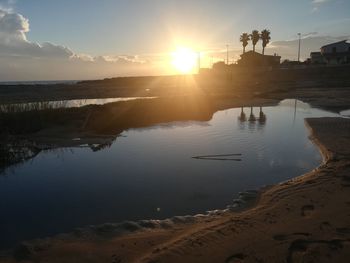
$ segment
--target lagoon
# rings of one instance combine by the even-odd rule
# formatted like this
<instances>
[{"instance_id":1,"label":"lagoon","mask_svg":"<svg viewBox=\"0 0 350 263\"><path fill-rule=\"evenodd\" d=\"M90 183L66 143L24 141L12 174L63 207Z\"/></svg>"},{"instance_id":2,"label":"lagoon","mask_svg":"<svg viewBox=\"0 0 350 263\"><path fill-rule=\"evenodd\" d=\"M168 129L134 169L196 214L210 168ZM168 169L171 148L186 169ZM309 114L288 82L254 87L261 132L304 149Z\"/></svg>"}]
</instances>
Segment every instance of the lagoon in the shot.
<instances>
[{"instance_id":1,"label":"lagoon","mask_svg":"<svg viewBox=\"0 0 350 263\"><path fill-rule=\"evenodd\" d=\"M69 148L41 152L34 159L8 170L0 176L0 210L3 214L0 218L0 248L10 247L21 240L47 236L70 231L77 227L108 222L118 222L126 220L159 219L180 215L203 213L208 210L223 209L237 197L239 192L250 189L258 189L264 186L278 183L303 174L318 166L323 161L317 148L308 137L309 133L304 123L304 118L313 117L339 116L339 114L313 108L304 102L293 100L284 100L276 107L243 107L246 119L242 118L242 108L235 108L216 112L209 122L174 122L141 129L128 130L115 140L111 146L97 151L87 147ZM208 160L191 158L200 155L218 155L221 154L241 154L238 160Z\"/></svg>"}]
</instances>

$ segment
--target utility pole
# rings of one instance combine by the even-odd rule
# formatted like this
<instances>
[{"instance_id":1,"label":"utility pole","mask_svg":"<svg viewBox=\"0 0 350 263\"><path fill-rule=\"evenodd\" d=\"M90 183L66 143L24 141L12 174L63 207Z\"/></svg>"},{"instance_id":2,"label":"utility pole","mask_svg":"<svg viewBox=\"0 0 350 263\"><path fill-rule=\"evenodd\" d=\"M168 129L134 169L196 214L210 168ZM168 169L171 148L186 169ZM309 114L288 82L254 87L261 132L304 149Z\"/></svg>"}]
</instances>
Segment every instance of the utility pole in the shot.
<instances>
[{"instance_id":1,"label":"utility pole","mask_svg":"<svg viewBox=\"0 0 350 263\"><path fill-rule=\"evenodd\" d=\"M298 62L300 62L300 55L301 41L301 33L298 33L299 38L298 51Z\"/></svg>"},{"instance_id":2,"label":"utility pole","mask_svg":"<svg viewBox=\"0 0 350 263\"><path fill-rule=\"evenodd\" d=\"M227 66L229 63L229 46L227 43L226 48L227 48L226 61Z\"/></svg>"},{"instance_id":3,"label":"utility pole","mask_svg":"<svg viewBox=\"0 0 350 263\"><path fill-rule=\"evenodd\" d=\"M201 52L198 52L198 73L200 73L201 63Z\"/></svg>"}]
</instances>

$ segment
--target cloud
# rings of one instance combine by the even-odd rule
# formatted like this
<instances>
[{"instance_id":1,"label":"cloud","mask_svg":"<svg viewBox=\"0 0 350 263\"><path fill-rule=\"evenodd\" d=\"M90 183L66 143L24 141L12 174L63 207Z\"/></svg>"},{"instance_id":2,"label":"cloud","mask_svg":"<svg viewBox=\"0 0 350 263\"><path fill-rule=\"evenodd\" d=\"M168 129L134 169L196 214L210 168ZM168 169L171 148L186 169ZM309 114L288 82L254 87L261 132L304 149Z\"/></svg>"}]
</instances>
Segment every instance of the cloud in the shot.
<instances>
[{"instance_id":1,"label":"cloud","mask_svg":"<svg viewBox=\"0 0 350 263\"><path fill-rule=\"evenodd\" d=\"M16 80L77 79L89 79L109 77L120 75L136 75L155 74L156 70L149 60L136 55L116 55L92 56L88 54L78 54L69 48L64 46L55 44L49 42L39 43L28 41L26 34L30 29L29 21L22 15L5 8L0 9L0 81ZM0 1L0 7L4 5L4 2L9 6L12 1Z\"/></svg>"},{"instance_id":2,"label":"cloud","mask_svg":"<svg viewBox=\"0 0 350 263\"><path fill-rule=\"evenodd\" d=\"M330 1L328 0L313 0L312 3L315 4L320 4Z\"/></svg>"},{"instance_id":3,"label":"cloud","mask_svg":"<svg viewBox=\"0 0 350 263\"><path fill-rule=\"evenodd\" d=\"M12 11L13 9L13 7L16 2L16 0L0 0L0 8L1 10Z\"/></svg>"},{"instance_id":4,"label":"cloud","mask_svg":"<svg viewBox=\"0 0 350 263\"><path fill-rule=\"evenodd\" d=\"M319 33L315 31L314 32L310 32L301 34L301 36L302 38L306 38L312 36L318 35Z\"/></svg>"},{"instance_id":5,"label":"cloud","mask_svg":"<svg viewBox=\"0 0 350 263\"><path fill-rule=\"evenodd\" d=\"M11 13L8 11L0 9L0 42L4 42L8 43L13 40L16 41L26 41L26 37L25 32L26 34L29 30L29 21L22 16L22 15L14 13Z\"/></svg>"},{"instance_id":6,"label":"cloud","mask_svg":"<svg viewBox=\"0 0 350 263\"><path fill-rule=\"evenodd\" d=\"M47 42L40 44L33 42L27 41L26 33L29 32L29 21L24 17L21 14L15 13L0 9L0 55L5 56L19 56L41 58L41 57L50 58L58 57L63 58L68 58L72 56L73 52L68 48L58 45Z\"/></svg>"},{"instance_id":7,"label":"cloud","mask_svg":"<svg viewBox=\"0 0 350 263\"><path fill-rule=\"evenodd\" d=\"M311 12L314 13L318 11L319 11L321 5L326 4L324 3L329 2L332 0L312 0L311 5L312 3L312 7Z\"/></svg>"}]
</instances>

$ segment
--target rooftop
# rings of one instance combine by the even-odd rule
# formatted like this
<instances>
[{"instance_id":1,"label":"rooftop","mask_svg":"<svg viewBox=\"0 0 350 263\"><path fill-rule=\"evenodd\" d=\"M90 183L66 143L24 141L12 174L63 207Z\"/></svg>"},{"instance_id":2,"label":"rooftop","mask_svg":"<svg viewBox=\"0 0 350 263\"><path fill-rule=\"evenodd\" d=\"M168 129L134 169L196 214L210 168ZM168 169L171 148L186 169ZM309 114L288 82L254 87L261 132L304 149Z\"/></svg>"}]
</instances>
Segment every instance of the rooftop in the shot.
<instances>
[{"instance_id":1,"label":"rooftop","mask_svg":"<svg viewBox=\"0 0 350 263\"><path fill-rule=\"evenodd\" d=\"M349 40L344 40L340 41L328 44L321 47L322 48L323 48L337 44L344 43L348 44L349 46L350 44L350 43L346 42Z\"/></svg>"}]
</instances>

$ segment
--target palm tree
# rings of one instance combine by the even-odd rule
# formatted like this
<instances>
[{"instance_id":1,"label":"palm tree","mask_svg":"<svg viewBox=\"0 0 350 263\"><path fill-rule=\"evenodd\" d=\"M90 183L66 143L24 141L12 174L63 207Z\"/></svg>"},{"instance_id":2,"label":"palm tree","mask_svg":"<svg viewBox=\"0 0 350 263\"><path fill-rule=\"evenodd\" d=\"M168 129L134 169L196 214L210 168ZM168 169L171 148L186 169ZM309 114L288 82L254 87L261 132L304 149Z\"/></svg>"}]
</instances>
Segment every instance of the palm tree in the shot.
<instances>
[{"instance_id":1,"label":"palm tree","mask_svg":"<svg viewBox=\"0 0 350 263\"><path fill-rule=\"evenodd\" d=\"M255 46L259 40L260 38L260 36L259 31L255 30L253 30L251 36L250 34L251 41L252 39L253 48L253 52L255 52Z\"/></svg>"},{"instance_id":2,"label":"palm tree","mask_svg":"<svg viewBox=\"0 0 350 263\"><path fill-rule=\"evenodd\" d=\"M242 42L243 49L243 53L245 53L245 47L247 46L250 39L250 37L248 33L242 33L242 35L240 37L240 42Z\"/></svg>"},{"instance_id":3,"label":"palm tree","mask_svg":"<svg viewBox=\"0 0 350 263\"><path fill-rule=\"evenodd\" d=\"M270 31L266 29L265 29L261 31L261 33L260 37L262 41L262 46L263 48L262 53L264 56L264 52L265 48L270 41L271 37L270 36Z\"/></svg>"}]
</instances>

